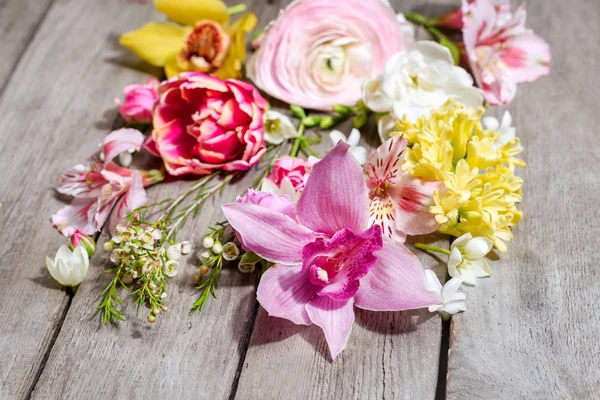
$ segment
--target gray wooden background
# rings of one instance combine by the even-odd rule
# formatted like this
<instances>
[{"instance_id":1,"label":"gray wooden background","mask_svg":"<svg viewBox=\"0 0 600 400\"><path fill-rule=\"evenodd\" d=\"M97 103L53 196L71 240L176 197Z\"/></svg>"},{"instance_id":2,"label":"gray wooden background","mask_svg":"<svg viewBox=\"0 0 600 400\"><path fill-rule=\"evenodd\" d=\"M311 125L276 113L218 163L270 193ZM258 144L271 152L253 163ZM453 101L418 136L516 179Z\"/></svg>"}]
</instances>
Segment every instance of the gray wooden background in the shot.
<instances>
[{"instance_id":1,"label":"gray wooden background","mask_svg":"<svg viewBox=\"0 0 600 400\"><path fill-rule=\"evenodd\" d=\"M508 254L493 263L494 277L467 291L469 310L446 324L426 311L395 313L359 313L347 348L335 362L330 362L321 332L315 327L299 327L280 319L269 318L255 301L255 279L232 268L224 272L219 300L211 302L200 316L188 317L189 308L195 298L193 260L174 281L170 291L169 310L154 326L135 318L132 303L127 308L130 319L113 327L102 327L96 310L99 293L108 280L103 272L108 260L100 251L93 259L89 276L73 297L59 288L44 268L44 256L53 254L64 239L51 228L49 218L62 204L53 189L62 170L86 159L119 119L113 101L127 84L144 81L153 71L117 45L118 35L160 17L151 5L119 0L0 0L0 203L0 398L89 399L187 398L202 399L436 399L594 399L600 394L600 280L599 269L600 127L600 2L593 0L528 0L528 25L550 42L553 57L550 76L521 87L510 109L525 147L524 219L518 226ZM186 235L198 245L204 233L201 228L221 218L218 203L235 198L250 178L229 189L195 224L187 224ZM392 0L397 11L417 10L433 17L458 5L458 0ZM261 27L275 16L286 1L249 0L248 5L259 17ZM153 200L179 191L186 183L174 183L149 190ZM421 253L425 266L443 270L439 259ZM370 146L376 143L373 135L364 139Z\"/></svg>"}]
</instances>

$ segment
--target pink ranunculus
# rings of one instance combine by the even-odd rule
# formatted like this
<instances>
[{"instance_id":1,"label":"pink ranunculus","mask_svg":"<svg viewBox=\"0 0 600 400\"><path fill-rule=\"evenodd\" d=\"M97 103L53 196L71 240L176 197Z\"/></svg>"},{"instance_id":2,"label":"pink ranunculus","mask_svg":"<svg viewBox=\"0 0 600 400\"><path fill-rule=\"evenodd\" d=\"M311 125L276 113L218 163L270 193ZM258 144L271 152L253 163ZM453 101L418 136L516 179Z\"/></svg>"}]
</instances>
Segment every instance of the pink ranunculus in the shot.
<instances>
[{"instance_id":1,"label":"pink ranunculus","mask_svg":"<svg viewBox=\"0 0 600 400\"><path fill-rule=\"evenodd\" d=\"M333 104L354 105L361 96L361 87L364 80L382 73L388 57L406 48L403 27L388 2L375 0L296 0L280 13L278 18L270 24L261 38L259 47L247 63L248 75L257 86L272 96L284 101L311 109L330 110Z\"/></svg>"},{"instance_id":2,"label":"pink ranunculus","mask_svg":"<svg viewBox=\"0 0 600 400\"><path fill-rule=\"evenodd\" d=\"M437 230L439 226L435 220L434 215L429 212L429 208L433 203L433 195L436 190L440 190L443 186L438 182L427 182L411 176L408 172L402 170L407 143L406 139L396 136L386 141L376 150L369 155L365 169L367 185L369 189L370 205L370 223L380 225L384 235L403 243L407 235L419 235L431 233Z\"/></svg>"},{"instance_id":3,"label":"pink ranunculus","mask_svg":"<svg viewBox=\"0 0 600 400\"><path fill-rule=\"evenodd\" d=\"M73 197L72 202L57 212L52 218L53 225L62 233L68 237L78 230L86 234L92 234L100 230L113 210L110 223L112 228L135 209L146 203L146 194L144 188L163 179L162 173L158 171L139 171L121 167L112 161L120 152L132 150L139 150L143 144L144 138L140 131L133 129L120 129L106 136L104 141L102 153L104 157L104 163L95 158L87 165L77 165L67 170L62 174L60 183L57 189L59 193Z\"/></svg>"},{"instance_id":4,"label":"pink ranunculus","mask_svg":"<svg viewBox=\"0 0 600 400\"><path fill-rule=\"evenodd\" d=\"M472 1L463 0L462 4L463 20L463 38L468 61L479 85L488 103L492 105L508 104L514 97L519 83L530 82L549 73L549 65L551 57L549 47L546 41L529 29L525 28L526 13L524 7L520 7L512 14L510 0L478 0Z\"/></svg>"},{"instance_id":5,"label":"pink ranunculus","mask_svg":"<svg viewBox=\"0 0 600 400\"><path fill-rule=\"evenodd\" d=\"M212 76L197 72L187 72L174 77L162 83L158 88L159 100L154 111L152 136L146 144L146 148L163 159L167 171L172 175L192 174L205 175L217 170L233 171L246 170L256 164L265 153L263 116L267 103L252 85L236 80L222 80Z\"/></svg>"},{"instance_id":6,"label":"pink ranunculus","mask_svg":"<svg viewBox=\"0 0 600 400\"><path fill-rule=\"evenodd\" d=\"M158 99L157 90L159 82L156 78L150 78L145 85L134 84L124 87L125 98L122 104L119 99L115 99L122 117L128 122L135 122L145 124L151 123L153 107Z\"/></svg>"},{"instance_id":7,"label":"pink ranunculus","mask_svg":"<svg viewBox=\"0 0 600 400\"><path fill-rule=\"evenodd\" d=\"M323 330L333 359L346 345L354 320L354 306L367 310L392 311L425 307L439 303L439 298L427 289L423 270L417 258L404 246L384 236L379 225L369 225L369 201L367 188L361 166L349 152L349 146L341 141L319 162L315 165L296 206L296 219L272 209L253 204L236 203L222 205L226 218L241 237L246 247L261 257L276 264L265 272L261 279L257 293L258 300L271 316L285 318L297 324L309 325L314 323Z\"/></svg>"}]
</instances>

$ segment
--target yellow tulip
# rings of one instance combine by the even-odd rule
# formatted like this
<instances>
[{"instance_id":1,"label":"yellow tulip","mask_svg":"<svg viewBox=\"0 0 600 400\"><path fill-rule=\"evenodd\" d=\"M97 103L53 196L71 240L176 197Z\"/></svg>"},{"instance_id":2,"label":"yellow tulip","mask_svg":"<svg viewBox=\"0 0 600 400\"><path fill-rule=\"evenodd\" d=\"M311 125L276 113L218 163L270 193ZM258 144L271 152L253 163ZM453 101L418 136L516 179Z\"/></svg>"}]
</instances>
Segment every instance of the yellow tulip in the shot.
<instances>
[{"instance_id":1,"label":"yellow tulip","mask_svg":"<svg viewBox=\"0 0 600 400\"><path fill-rule=\"evenodd\" d=\"M230 25L229 10L221 0L155 0L155 8L175 22L151 22L134 31L125 33L120 39L121 45L128 48L150 64L164 68L166 74L169 78L185 71L197 71L212 74L222 79L239 78L243 64L246 60L245 43L246 34L256 27L257 17L251 13L246 14Z\"/></svg>"}]
</instances>

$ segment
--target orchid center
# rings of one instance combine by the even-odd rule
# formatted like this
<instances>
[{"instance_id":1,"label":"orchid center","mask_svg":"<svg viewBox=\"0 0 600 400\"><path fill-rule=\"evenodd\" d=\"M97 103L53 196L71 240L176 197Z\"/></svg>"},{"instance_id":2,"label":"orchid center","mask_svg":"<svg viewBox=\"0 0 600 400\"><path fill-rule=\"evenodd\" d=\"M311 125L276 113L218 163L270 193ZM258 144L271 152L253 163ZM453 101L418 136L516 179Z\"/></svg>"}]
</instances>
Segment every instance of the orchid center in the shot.
<instances>
[{"instance_id":1,"label":"orchid center","mask_svg":"<svg viewBox=\"0 0 600 400\"><path fill-rule=\"evenodd\" d=\"M228 52L231 41L220 25L212 21L207 20L198 22L194 28L185 36L183 48L178 56L178 63L183 69L207 73L211 73L220 67Z\"/></svg>"},{"instance_id":2,"label":"orchid center","mask_svg":"<svg viewBox=\"0 0 600 400\"><path fill-rule=\"evenodd\" d=\"M356 233L348 229L343 229L334 234L331 238L320 238L304 246L302 253L303 261L303 271L309 275L310 282L319 288L317 292L317 296L327 296L334 300L343 301L353 298L359 287L359 280L369 272L377 260L376 252L383 248L383 242L381 228L376 225L361 233Z\"/></svg>"}]
</instances>

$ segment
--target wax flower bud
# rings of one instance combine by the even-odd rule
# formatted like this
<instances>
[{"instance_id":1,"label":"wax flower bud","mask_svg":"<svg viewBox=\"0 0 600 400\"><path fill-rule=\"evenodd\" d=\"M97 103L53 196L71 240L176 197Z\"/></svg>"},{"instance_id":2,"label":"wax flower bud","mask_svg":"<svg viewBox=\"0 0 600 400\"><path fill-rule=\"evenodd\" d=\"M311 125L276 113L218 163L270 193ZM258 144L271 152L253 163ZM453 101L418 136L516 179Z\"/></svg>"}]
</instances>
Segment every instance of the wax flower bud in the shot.
<instances>
[{"instance_id":1,"label":"wax flower bud","mask_svg":"<svg viewBox=\"0 0 600 400\"><path fill-rule=\"evenodd\" d=\"M237 245L233 242L229 242L222 246L222 248L223 258L228 261L231 261L237 259L240 255L240 251Z\"/></svg>"},{"instance_id":2,"label":"wax flower bud","mask_svg":"<svg viewBox=\"0 0 600 400\"><path fill-rule=\"evenodd\" d=\"M81 246L87 251L88 257L91 257L95 253L96 245L95 241L89 236L85 234L79 230L75 230L70 239L70 243L69 248L73 251L76 247Z\"/></svg>"},{"instance_id":3,"label":"wax flower bud","mask_svg":"<svg viewBox=\"0 0 600 400\"><path fill-rule=\"evenodd\" d=\"M215 243L214 239L210 236L206 236L203 240L203 246L207 249L211 249Z\"/></svg>"},{"instance_id":4,"label":"wax flower bud","mask_svg":"<svg viewBox=\"0 0 600 400\"><path fill-rule=\"evenodd\" d=\"M238 265L238 269L243 273L250 273L254 272L257 263L261 262L261 257L256 254L252 252L248 252L243 254Z\"/></svg>"}]
</instances>

